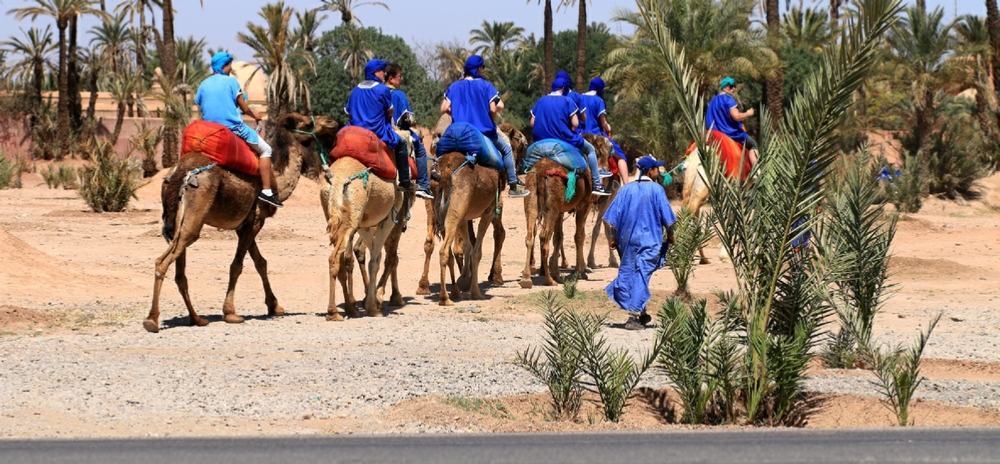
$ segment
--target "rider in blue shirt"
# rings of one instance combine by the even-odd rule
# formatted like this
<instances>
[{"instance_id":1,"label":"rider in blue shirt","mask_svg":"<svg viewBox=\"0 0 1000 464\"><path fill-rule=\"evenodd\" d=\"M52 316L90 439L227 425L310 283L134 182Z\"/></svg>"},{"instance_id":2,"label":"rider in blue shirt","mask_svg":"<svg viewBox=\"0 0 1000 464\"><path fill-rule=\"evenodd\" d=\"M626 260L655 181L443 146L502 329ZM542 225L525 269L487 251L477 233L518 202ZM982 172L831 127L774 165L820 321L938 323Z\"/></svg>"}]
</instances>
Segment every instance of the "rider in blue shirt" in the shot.
<instances>
[{"instance_id":1,"label":"rider in blue shirt","mask_svg":"<svg viewBox=\"0 0 1000 464\"><path fill-rule=\"evenodd\" d=\"M730 77L725 77L720 84L720 93L711 100L706 111L706 129L721 132L735 141L744 145L748 153L751 164L755 164L758 154L758 143L744 130L743 121L755 114L755 110L751 108L745 112L741 112L738 107L738 103L735 98L736 88L736 81Z\"/></svg>"},{"instance_id":2,"label":"rider in blue shirt","mask_svg":"<svg viewBox=\"0 0 1000 464\"><path fill-rule=\"evenodd\" d=\"M619 175L623 184L627 184L629 181L626 157L621 147L611 137L611 127L607 120L607 111L603 93L606 86L603 80L599 77L593 79L590 84L590 90L582 95L583 104L587 106L589 115L582 125L583 127L583 133L587 133L604 136L610 141L618 158L617 162Z\"/></svg>"},{"instance_id":3,"label":"rider in blue shirt","mask_svg":"<svg viewBox=\"0 0 1000 464\"><path fill-rule=\"evenodd\" d=\"M415 195L424 199L433 199L430 188L427 166L426 150L418 134L410 128L416 123L415 115L410 106L407 95L399 88L403 80L402 68L396 63L389 63L386 67L386 83L391 90L391 99L394 110L393 115L393 124L400 129L409 132L414 142L415 163L417 167L417 183L419 188Z\"/></svg>"},{"instance_id":4,"label":"rider in blue shirt","mask_svg":"<svg viewBox=\"0 0 1000 464\"><path fill-rule=\"evenodd\" d=\"M390 148L394 150L400 188L406 190L413 190L410 180L407 147L406 142L399 138L393 127L392 121L393 109L391 97L391 89L382 83L385 76L386 62L378 59L372 59L365 65L365 80L358 84L351 92L344 110L350 116L350 125L361 127L371 131L385 143Z\"/></svg>"},{"instance_id":5,"label":"rider in blue shirt","mask_svg":"<svg viewBox=\"0 0 1000 464\"><path fill-rule=\"evenodd\" d=\"M249 108L243 96L237 79L231 76L233 56L229 52L221 51L214 54L212 58L213 75L203 81L200 85L195 97L195 102L199 107L203 120L224 125L245 141L259 156L259 170L263 189L257 198L278 207L283 206L271 189L271 185L276 184L271 162L272 148L258 133L243 122L241 113L251 115L260 129L262 119L259 113Z\"/></svg>"},{"instance_id":6,"label":"rider in blue shirt","mask_svg":"<svg viewBox=\"0 0 1000 464\"><path fill-rule=\"evenodd\" d=\"M501 153L509 187L508 195L515 198L527 196L529 192L523 188L525 184L517 178L511 145L497 135L497 127L493 120L494 116L503 109L503 103L494 85L482 78L481 74L484 64L483 58L478 55L472 55L466 61L464 68L464 78L451 84L446 91L441 107L441 113L451 114L453 122L469 123L490 139Z\"/></svg>"},{"instance_id":7,"label":"rider in blue shirt","mask_svg":"<svg viewBox=\"0 0 1000 464\"><path fill-rule=\"evenodd\" d=\"M579 126L573 131L582 135L585 123L589 118L588 108L581 94L574 90L574 83L569 73L565 70L561 70L556 73L556 78L564 78L568 83L568 90L563 94L567 97L577 106L578 112L577 114L580 122Z\"/></svg>"},{"instance_id":8,"label":"rider in blue shirt","mask_svg":"<svg viewBox=\"0 0 1000 464\"><path fill-rule=\"evenodd\" d=\"M557 77L552 84L552 92L540 98L536 103L531 112L532 116L531 123L533 130L533 137L536 142L545 139L556 139L566 142L580 150L586 159L590 170L593 186L592 194L602 196L611 194L603 188L600 177L608 177L610 173L598 170L598 162L595 148L582 137L576 130L579 125L578 109L575 103L564 95L570 82L564 78Z\"/></svg>"}]
</instances>

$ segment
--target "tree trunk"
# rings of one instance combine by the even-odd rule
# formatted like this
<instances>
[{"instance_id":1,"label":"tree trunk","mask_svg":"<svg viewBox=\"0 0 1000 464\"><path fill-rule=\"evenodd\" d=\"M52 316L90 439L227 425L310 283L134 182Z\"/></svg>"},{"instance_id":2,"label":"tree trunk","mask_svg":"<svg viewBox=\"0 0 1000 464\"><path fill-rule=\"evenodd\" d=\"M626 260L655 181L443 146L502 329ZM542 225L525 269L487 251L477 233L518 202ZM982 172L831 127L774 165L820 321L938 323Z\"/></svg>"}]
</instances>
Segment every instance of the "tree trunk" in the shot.
<instances>
[{"instance_id":1,"label":"tree trunk","mask_svg":"<svg viewBox=\"0 0 1000 464\"><path fill-rule=\"evenodd\" d=\"M926 167L930 160L930 156L931 134L934 116L933 109L933 91L928 88L916 96L918 99L915 117L915 131L919 145L919 149L922 153L922 164Z\"/></svg>"},{"instance_id":2,"label":"tree trunk","mask_svg":"<svg viewBox=\"0 0 1000 464\"><path fill-rule=\"evenodd\" d=\"M117 143L120 136L126 109L126 105L121 100L117 104L117 112L115 125L113 133L110 142L111 146L114 147Z\"/></svg>"},{"instance_id":3,"label":"tree trunk","mask_svg":"<svg viewBox=\"0 0 1000 464\"><path fill-rule=\"evenodd\" d=\"M831 30L836 31L838 27L839 19L839 8L843 0L830 0L830 12Z\"/></svg>"},{"instance_id":4,"label":"tree trunk","mask_svg":"<svg viewBox=\"0 0 1000 464\"><path fill-rule=\"evenodd\" d=\"M587 15L586 8L587 0L578 0L579 4L578 29L577 46L577 64L576 86L578 91L582 93L587 91L588 87L585 81L586 77L587 32Z\"/></svg>"},{"instance_id":5,"label":"tree trunk","mask_svg":"<svg viewBox=\"0 0 1000 464\"><path fill-rule=\"evenodd\" d=\"M78 27L78 16L74 16L70 21L69 30L69 44L67 60L67 85L69 109L71 118L71 126L73 134L78 135L82 127L82 105L80 91L80 75L77 63L78 55L77 45Z\"/></svg>"},{"instance_id":6,"label":"tree trunk","mask_svg":"<svg viewBox=\"0 0 1000 464\"><path fill-rule=\"evenodd\" d=\"M922 12L926 12L926 1L924 0L916 0L916 8Z\"/></svg>"},{"instance_id":7,"label":"tree trunk","mask_svg":"<svg viewBox=\"0 0 1000 464\"><path fill-rule=\"evenodd\" d=\"M783 87L783 71L780 67L776 72L774 77L767 79L766 84L766 102L768 110L771 114L772 130L776 131L779 129L781 120L783 116L782 85ZM780 61L780 27L779 4L779 0L766 0L766 15L768 40L771 47L778 56ZM765 130L762 126L761 130Z\"/></svg>"},{"instance_id":8,"label":"tree trunk","mask_svg":"<svg viewBox=\"0 0 1000 464\"><path fill-rule=\"evenodd\" d=\"M70 138L70 117L68 91L67 66L67 53L66 30L68 26L68 21L57 21L57 27L59 31L59 59L58 82L57 128L56 131L57 137L56 144L56 157L61 159L65 154L65 150L69 148L66 143Z\"/></svg>"},{"instance_id":9,"label":"tree trunk","mask_svg":"<svg viewBox=\"0 0 1000 464\"><path fill-rule=\"evenodd\" d=\"M1000 13L998 10L997 0L986 0L987 22L989 36L992 54L991 63L993 89L994 93L1000 91ZM1000 121L1000 113L996 116Z\"/></svg>"},{"instance_id":10,"label":"tree trunk","mask_svg":"<svg viewBox=\"0 0 1000 464\"><path fill-rule=\"evenodd\" d=\"M551 0L546 0L544 11L544 56L543 81L541 85L542 94L548 93L549 84L555 73L554 68L554 54L553 19Z\"/></svg>"},{"instance_id":11,"label":"tree trunk","mask_svg":"<svg viewBox=\"0 0 1000 464\"><path fill-rule=\"evenodd\" d=\"M37 126L38 118L36 112L40 110L42 102L42 89L44 78L44 62L39 59L33 60L33 80L32 97L33 111L29 118L30 128L33 129Z\"/></svg>"},{"instance_id":12,"label":"tree trunk","mask_svg":"<svg viewBox=\"0 0 1000 464\"><path fill-rule=\"evenodd\" d=\"M163 77L164 92L168 95L172 92L176 75L176 55L174 39L174 15L172 5L172 0L163 0L162 5L163 14L162 19L163 32L162 37L162 48L159 52ZM174 122L164 126L162 164L164 168L172 167L176 164L179 157L179 129ZM169 120L176 121L176 115L172 115ZM172 111L168 106L165 111Z\"/></svg>"},{"instance_id":13,"label":"tree trunk","mask_svg":"<svg viewBox=\"0 0 1000 464\"><path fill-rule=\"evenodd\" d=\"M96 133L96 128L95 113L96 103L98 99L98 92L99 70L96 68L90 70L89 77L88 87L90 94L86 116L87 120L95 125L95 135Z\"/></svg>"}]
</instances>

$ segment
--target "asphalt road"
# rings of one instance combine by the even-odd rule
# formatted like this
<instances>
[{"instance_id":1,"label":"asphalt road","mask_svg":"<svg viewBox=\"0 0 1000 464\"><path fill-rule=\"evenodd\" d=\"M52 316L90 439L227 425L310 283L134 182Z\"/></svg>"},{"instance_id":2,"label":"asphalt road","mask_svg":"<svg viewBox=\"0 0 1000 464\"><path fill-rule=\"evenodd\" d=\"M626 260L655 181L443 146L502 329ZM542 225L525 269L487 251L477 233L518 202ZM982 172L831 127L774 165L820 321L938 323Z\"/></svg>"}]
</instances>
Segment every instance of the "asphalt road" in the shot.
<instances>
[{"instance_id":1,"label":"asphalt road","mask_svg":"<svg viewBox=\"0 0 1000 464\"><path fill-rule=\"evenodd\" d=\"M680 431L648 433L444 435L422 436L332 436L328 437L95 440L0 440L0 463L108 463L177 464L181 463L240 464L271 463L380 463L403 462L448 463L494 462L498 463L555 462L588 463L653 462L757 463L900 462L1000 462L1000 428L897 428L861 430L774 430Z\"/></svg>"}]
</instances>

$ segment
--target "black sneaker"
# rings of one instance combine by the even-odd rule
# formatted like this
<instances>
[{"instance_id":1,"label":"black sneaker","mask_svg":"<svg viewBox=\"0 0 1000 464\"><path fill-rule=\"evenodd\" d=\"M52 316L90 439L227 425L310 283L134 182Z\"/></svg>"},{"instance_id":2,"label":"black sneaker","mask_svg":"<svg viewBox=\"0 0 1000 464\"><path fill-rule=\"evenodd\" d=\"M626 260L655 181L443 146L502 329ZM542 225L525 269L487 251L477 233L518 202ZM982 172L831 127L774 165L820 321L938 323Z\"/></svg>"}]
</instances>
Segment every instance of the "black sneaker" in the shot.
<instances>
[{"instance_id":1,"label":"black sneaker","mask_svg":"<svg viewBox=\"0 0 1000 464\"><path fill-rule=\"evenodd\" d=\"M645 329L646 325L641 322L640 319L635 316L630 316L624 325L624 329L629 330L636 331Z\"/></svg>"},{"instance_id":2,"label":"black sneaker","mask_svg":"<svg viewBox=\"0 0 1000 464\"><path fill-rule=\"evenodd\" d=\"M416 186L409 180L400 181L398 185L398 189L407 192L416 192L417 190Z\"/></svg>"},{"instance_id":3,"label":"black sneaker","mask_svg":"<svg viewBox=\"0 0 1000 464\"><path fill-rule=\"evenodd\" d=\"M427 189L420 189L415 192L415 196L422 199L427 200L433 200L434 198L433 194Z\"/></svg>"},{"instance_id":4,"label":"black sneaker","mask_svg":"<svg viewBox=\"0 0 1000 464\"><path fill-rule=\"evenodd\" d=\"M268 195L262 192L258 196L258 200L262 201L277 207L283 207L283 205L280 200L279 200L273 195Z\"/></svg>"},{"instance_id":5,"label":"black sneaker","mask_svg":"<svg viewBox=\"0 0 1000 464\"><path fill-rule=\"evenodd\" d=\"M604 189L603 185L598 184L594 187L592 191L592 195L599 196L608 196L612 194L605 189Z\"/></svg>"},{"instance_id":6,"label":"black sneaker","mask_svg":"<svg viewBox=\"0 0 1000 464\"><path fill-rule=\"evenodd\" d=\"M528 186L524 183L524 182L519 179L513 184L510 185L515 185L519 187L524 188Z\"/></svg>"}]
</instances>

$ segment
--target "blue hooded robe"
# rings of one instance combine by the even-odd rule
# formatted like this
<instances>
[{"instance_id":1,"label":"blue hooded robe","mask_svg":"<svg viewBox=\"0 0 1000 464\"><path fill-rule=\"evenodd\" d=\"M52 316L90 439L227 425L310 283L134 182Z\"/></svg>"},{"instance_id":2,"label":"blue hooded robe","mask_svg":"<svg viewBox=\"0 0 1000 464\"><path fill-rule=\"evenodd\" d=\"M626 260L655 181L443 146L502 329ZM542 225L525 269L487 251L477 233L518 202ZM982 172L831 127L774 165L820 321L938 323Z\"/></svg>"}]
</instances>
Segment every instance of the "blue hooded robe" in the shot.
<instances>
[{"instance_id":1,"label":"blue hooded robe","mask_svg":"<svg viewBox=\"0 0 1000 464\"><path fill-rule=\"evenodd\" d=\"M614 228L618 252L621 260L618 275L606 288L607 295L624 310L632 312L644 311L650 298L649 282L652 274L663 265L668 245L663 239L663 229L672 225L676 219L662 186L643 175L638 181L627 184L622 187L603 216L604 220Z\"/></svg>"}]
</instances>

